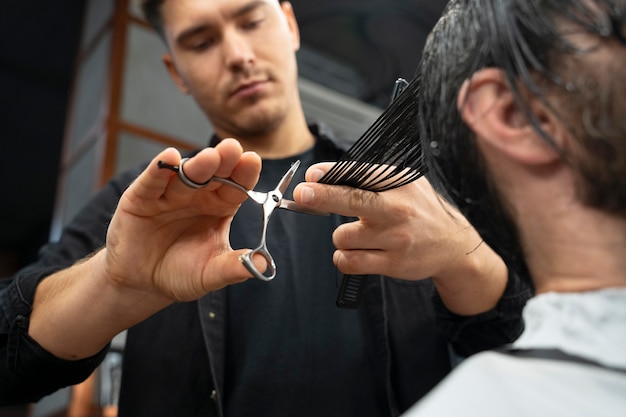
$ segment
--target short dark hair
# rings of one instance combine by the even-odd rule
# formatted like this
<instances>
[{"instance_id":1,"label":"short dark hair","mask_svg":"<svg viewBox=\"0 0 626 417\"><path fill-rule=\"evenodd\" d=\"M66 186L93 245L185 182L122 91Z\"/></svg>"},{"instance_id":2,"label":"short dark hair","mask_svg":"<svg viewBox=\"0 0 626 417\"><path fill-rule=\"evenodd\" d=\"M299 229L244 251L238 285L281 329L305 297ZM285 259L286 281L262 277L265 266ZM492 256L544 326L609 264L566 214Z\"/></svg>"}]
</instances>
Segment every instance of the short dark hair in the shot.
<instances>
[{"instance_id":1,"label":"short dark hair","mask_svg":"<svg viewBox=\"0 0 626 417\"><path fill-rule=\"evenodd\" d=\"M463 121L456 105L459 91L464 81L481 69L490 67L499 68L506 76L520 108L543 138L572 166L581 179L579 191L585 203L613 212L620 210L624 213L626 202L626 174L625 147L626 127L623 117L625 106L623 102L626 87L625 64L626 51L621 50L616 60L603 68L583 58L591 50L577 47L563 31L563 23L571 23L581 32L597 37L598 41L617 41L623 44L626 9L625 0L452 0L427 40L418 70L421 80L420 91L417 97L420 133L431 179L436 187L443 190L476 228L487 243L502 256L510 267L527 276L527 269L510 209L496 191L474 142L473 134ZM547 93L558 98L559 109L551 108L577 139L583 150L576 155L559 148L551 137L543 131L524 98L522 92L546 101ZM596 83L595 94L599 97L590 97L590 82ZM598 161L605 165L598 170Z\"/></svg>"},{"instance_id":2,"label":"short dark hair","mask_svg":"<svg viewBox=\"0 0 626 417\"><path fill-rule=\"evenodd\" d=\"M140 6L143 13L144 17L157 33L165 40L165 33L163 25L163 18L161 9L165 0L140 0ZM279 3L282 3L288 0L279 0Z\"/></svg>"},{"instance_id":3,"label":"short dark hair","mask_svg":"<svg viewBox=\"0 0 626 417\"><path fill-rule=\"evenodd\" d=\"M163 25L163 18L161 9L165 0L140 0L140 6L143 13L144 17L157 33L165 40L165 35Z\"/></svg>"}]
</instances>

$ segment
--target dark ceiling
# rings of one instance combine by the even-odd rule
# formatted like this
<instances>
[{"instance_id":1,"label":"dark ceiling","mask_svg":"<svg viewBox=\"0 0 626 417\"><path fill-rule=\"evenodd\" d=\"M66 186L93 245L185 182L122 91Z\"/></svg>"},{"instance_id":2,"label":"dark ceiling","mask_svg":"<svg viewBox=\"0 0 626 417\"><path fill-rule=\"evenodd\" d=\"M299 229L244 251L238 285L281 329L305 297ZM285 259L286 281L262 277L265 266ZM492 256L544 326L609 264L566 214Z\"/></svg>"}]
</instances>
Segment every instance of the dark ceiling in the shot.
<instances>
[{"instance_id":1,"label":"dark ceiling","mask_svg":"<svg viewBox=\"0 0 626 417\"><path fill-rule=\"evenodd\" d=\"M0 117L2 129L1 152L2 203L0 207L0 274L31 259L37 247L47 240L54 199L66 113L85 0L4 0L0 17ZM374 105L383 106L387 103L393 82L397 77L412 78L426 35L444 6L445 0L292 0L300 26L302 42L305 49L336 64L350 82L341 82L336 78L327 79L329 86L353 95ZM302 68L311 77L325 82L309 68Z\"/></svg>"}]
</instances>

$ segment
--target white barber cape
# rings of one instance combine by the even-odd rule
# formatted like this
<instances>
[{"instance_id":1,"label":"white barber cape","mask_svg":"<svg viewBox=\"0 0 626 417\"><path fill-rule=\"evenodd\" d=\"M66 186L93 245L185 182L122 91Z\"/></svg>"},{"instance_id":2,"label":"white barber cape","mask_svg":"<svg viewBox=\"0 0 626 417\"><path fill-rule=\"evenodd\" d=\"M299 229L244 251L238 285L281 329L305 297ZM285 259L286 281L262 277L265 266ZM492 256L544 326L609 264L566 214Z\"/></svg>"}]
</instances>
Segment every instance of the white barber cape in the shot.
<instances>
[{"instance_id":1,"label":"white barber cape","mask_svg":"<svg viewBox=\"0 0 626 417\"><path fill-rule=\"evenodd\" d=\"M466 359L441 383L419 402L405 413L404 417L440 416L451 417L463 416L552 417L626 417L626 288L580 293L546 293L530 299L524 310L525 330L512 347L516 349L557 349L569 355L597 363L591 364L580 361L521 357L499 352L483 352Z\"/></svg>"}]
</instances>

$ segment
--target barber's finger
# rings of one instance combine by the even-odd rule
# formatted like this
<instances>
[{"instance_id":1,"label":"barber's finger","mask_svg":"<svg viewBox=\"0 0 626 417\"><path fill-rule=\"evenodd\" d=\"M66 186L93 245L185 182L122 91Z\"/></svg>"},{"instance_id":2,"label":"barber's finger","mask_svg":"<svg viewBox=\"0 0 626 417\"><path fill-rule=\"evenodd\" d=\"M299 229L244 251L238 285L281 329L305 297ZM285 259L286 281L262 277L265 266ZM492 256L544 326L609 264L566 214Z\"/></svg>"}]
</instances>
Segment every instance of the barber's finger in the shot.
<instances>
[{"instance_id":1,"label":"barber's finger","mask_svg":"<svg viewBox=\"0 0 626 417\"><path fill-rule=\"evenodd\" d=\"M205 148L198 152L194 157L187 160L184 165L184 176L196 184L203 184L213 177L230 178L235 167L239 165L243 150L239 142L234 139L224 139L213 148Z\"/></svg>"},{"instance_id":2,"label":"barber's finger","mask_svg":"<svg viewBox=\"0 0 626 417\"><path fill-rule=\"evenodd\" d=\"M249 190L253 189L259 179L261 167L261 159L255 152L245 152L241 157L239 162L228 177L230 179L244 188ZM231 186L231 185L218 182L213 183L220 186L216 191L219 196L225 201L232 204L239 204L249 197L248 195L238 187Z\"/></svg>"},{"instance_id":3,"label":"barber's finger","mask_svg":"<svg viewBox=\"0 0 626 417\"><path fill-rule=\"evenodd\" d=\"M386 233L381 233L380 229L370 227L362 221L354 221L339 225L332 233L332 239L334 247L339 250L376 250L388 247L392 244L389 240Z\"/></svg>"},{"instance_id":4,"label":"barber's finger","mask_svg":"<svg viewBox=\"0 0 626 417\"><path fill-rule=\"evenodd\" d=\"M297 185L293 192L294 200L300 205L347 216L355 217L372 216L384 209L384 202L377 193L358 189L352 187L320 184L312 182L305 182Z\"/></svg>"},{"instance_id":5,"label":"barber's finger","mask_svg":"<svg viewBox=\"0 0 626 417\"><path fill-rule=\"evenodd\" d=\"M176 178L176 173L167 169L163 169L159 167L159 161L170 166L176 166L180 163L181 157L180 153L174 148L167 148L160 153L152 160L148 166L135 180L129 188L132 192L130 195L136 199L155 200L161 198L165 193L169 184Z\"/></svg>"},{"instance_id":6,"label":"barber's finger","mask_svg":"<svg viewBox=\"0 0 626 417\"><path fill-rule=\"evenodd\" d=\"M245 188L250 190L255 188L260 175L262 164L260 156L254 152L244 152L241 156L240 160L233 170L230 176L231 179Z\"/></svg>"},{"instance_id":7,"label":"barber's finger","mask_svg":"<svg viewBox=\"0 0 626 417\"><path fill-rule=\"evenodd\" d=\"M333 262L339 271L345 274L359 275L372 274L381 274L388 269L386 265L389 260L385 257L385 253L381 251L371 250L336 250L333 255Z\"/></svg>"},{"instance_id":8,"label":"barber's finger","mask_svg":"<svg viewBox=\"0 0 626 417\"><path fill-rule=\"evenodd\" d=\"M201 198L202 193L211 192L219 188L218 194L226 203L239 204L248 196L233 187L224 186L218 182L209 182L212 177L231 178L235 169L244 172L239 175L246 183L256 182L255 171L260 170L252 157L248 156L246 160L253 159L253 168L246 168L241 160L243 149L239 142L233 139L224 139L214 148L205 148L192 157L179 164L178 181L171 181L167 195L168 199L172 200L189 201L193 198Z\"/></svg>"},{"instance_id":9,"label":"barber's finger","mask_svg":"<svg viewBox=\"0 0 626 417\"><path fill-rule=\"evenodd\" d=\"M210 182L205 188L193 188L181 181L179 174L174 167L180 168L182 158L180 153L174 148L168 148L155 157L144 172L134 181L129 188L131 192L124 195L123 202L128 201L131 205L126 207L132 210L135 214L149 216L177 207L185 206L209 213L215 212L225 214L246 198L245 194L237 191L231 187L227 190L218 194L224 205L214 198L214 192L222 184ZM201 184L213 177L220 167L222 173L227 175L238 165L242 150L240 146L235 140L219 148L205 148L184 163L184 175L192 182ZM206 195L211 201L204 205L203 200Z\"/></svg>"},{"instance_id":10,"label":"barber's finger","mask_svg":"<svg viewBox=\"0 0 626 417\"><path fill-rule=\"evenodd\" d=\"M214 172L213 175L218 177L227 178L231 176L234 168L236 167L243 152L243 149L240 143L236 140L231 138L221 140L215 147L215 150L220 154L220 164Z\"/></svg>"},{"instance_id":11,"label":"barber's finger","mask_svg":"<svg viewBox=\"0 0 626 417\"><path fill-rule=\"evenodd\" d=\"M164 193L164 197L169 201L187 201L200 190L208 186L213 189L216 187L207 182L215 173L222 162L221 154L214 148L205 148L189 159L180 160L177 165L178 169L177 175L173 177Z\"/></svg>"},{"instance_id":12,"label":"barber's finger","mask_svg":"<svg viewBox=\"0 0 626 417\"><path fill-rule=\"evenodd\" d=\"M255 152L244 152L238 141L229 138L223 140L216 146L216 150L220 153L221 161L220 165L214 176L222 178L228 178L246 189L253 189L259 179L261 168L261 159ZM235 187L218 182L213 182L211 187L206 187L211 190L218 188L217 192L224 201L231 203L239 204L247 198L247 194Z\"/></svg>"}]
</instances>

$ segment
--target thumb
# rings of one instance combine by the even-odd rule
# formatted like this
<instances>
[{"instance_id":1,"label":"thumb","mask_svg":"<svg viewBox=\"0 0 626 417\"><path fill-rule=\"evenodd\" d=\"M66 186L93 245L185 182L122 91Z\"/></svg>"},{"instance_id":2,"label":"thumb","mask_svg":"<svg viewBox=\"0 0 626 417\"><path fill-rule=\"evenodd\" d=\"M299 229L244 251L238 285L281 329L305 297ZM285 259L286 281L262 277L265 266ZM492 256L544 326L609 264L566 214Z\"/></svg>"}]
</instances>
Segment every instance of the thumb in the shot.
<instances>
[{"instance_id":1,"label":"thumb","mask_svg":"<svg viewBox=\"0 0 626 417\"><path fill-rule=\"evenodd\" d=\"M252 277L253 273L248 269L249 267L262 275L269 273L268 269L270 260L265 258L264 256L258 253L254 253L250 257L251 249L241 249L232 251L233 256L237 259L231 261L236 268L232 268L237 277L238 276L244 277L244 279ZM249 260L253 261L249 265L245 260Z\"/></svg>"},{"instance_id":2,"label":"thumb","mask_svg":"<svg viewBox=\"0 0 626 417\"><path fill-rule=\"evenodd\" d=\"M378 212L382 203L378 193L359 189L347 186L331 185L309 182L305 182L297 185L293 193L294 200L302 206L350 217L368 217Z\"/></svg>"},{"instance_id":3,"label":"thumb","mask_svg":"<svg viewBox=\"0 0 626 417\"><path fill-rule=\"evenodd\" d=\"M204 275L205 279L203 287L208 292L216 290L232 284L243 282L254 276L244 265L241 259L250 252L250 249L240 249L238 250L231 250L211 259L209 267ZM252 262L255 268L262 274L266 271L268 264L264 257L255 253L252 257Z\"/></svg>"},{"instance_id":4,"label":"thumb","mask_svg":"<svg viewBox=\"0 0 626 417\"><path fill-rule=\"evenodd\" d=\"M309 182L317 182L321 179L323 175L327 173L335 164L334 162L324 162L322 163L317 163L310 166L307 170L305 174L305 180Z\"/></svg>"}]
</instances>

